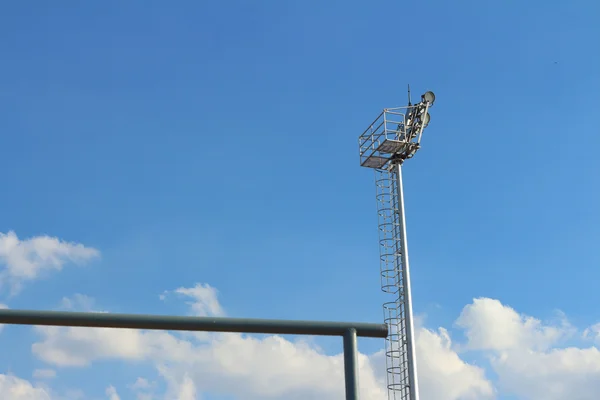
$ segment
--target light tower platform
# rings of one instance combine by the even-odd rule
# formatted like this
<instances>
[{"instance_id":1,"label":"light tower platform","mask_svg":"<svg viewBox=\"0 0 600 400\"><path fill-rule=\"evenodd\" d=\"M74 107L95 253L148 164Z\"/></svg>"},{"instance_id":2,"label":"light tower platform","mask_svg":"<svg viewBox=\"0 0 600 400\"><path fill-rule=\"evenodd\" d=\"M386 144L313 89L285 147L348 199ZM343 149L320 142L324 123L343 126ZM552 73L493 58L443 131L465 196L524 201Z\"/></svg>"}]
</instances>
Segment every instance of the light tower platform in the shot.
<instances>
[{"instance_id":1,"label":"light tower platform","mask_svg":"<svg viewBox=\"0 0 600 400\"><path fill-rule=\"evenodd\" d=\"M420 147L420 143L422 132L429 122L429 116L428 111L429 103L414 106L391 108L384 109L368 128L359 136L360 165L367 168L382 169L393 159L401 163L405 160L411 158ZM424 115L421 125L414 122Z\"/></svg>"}]
</instances>

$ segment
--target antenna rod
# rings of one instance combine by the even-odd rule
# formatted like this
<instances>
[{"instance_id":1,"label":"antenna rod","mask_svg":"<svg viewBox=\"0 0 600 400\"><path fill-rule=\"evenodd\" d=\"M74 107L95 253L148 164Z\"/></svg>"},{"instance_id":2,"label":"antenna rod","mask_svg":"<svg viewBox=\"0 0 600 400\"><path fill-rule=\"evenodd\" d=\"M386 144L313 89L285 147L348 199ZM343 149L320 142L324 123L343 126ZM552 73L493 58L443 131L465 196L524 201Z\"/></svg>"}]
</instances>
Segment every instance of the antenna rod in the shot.
<instances>
[{"instance_id":1,"label":"antenna rod","mask_svg":"<svg viewBox=\"0 0 600 400\"><path fill-rule=\"evenodd\" d=\"M408 84L408 105L409 107L413 104L411 104L411 99L410 84Z\"/></svg>"}]
</instances>

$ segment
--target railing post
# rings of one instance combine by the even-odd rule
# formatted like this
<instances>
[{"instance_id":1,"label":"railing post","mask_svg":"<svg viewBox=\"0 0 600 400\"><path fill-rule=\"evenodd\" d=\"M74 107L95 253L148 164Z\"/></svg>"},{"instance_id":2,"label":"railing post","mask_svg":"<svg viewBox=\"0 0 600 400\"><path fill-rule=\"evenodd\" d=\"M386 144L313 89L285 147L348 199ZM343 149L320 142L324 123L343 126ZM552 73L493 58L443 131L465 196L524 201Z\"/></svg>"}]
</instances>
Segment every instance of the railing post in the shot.
<instances>
[{"instance_id":1,"label":"railing post","mask_svg":"<svg viewBox=\"0 0 600 400\"><path fill-rule=\"evenodd\" d=\"M344 354L344 372L345 380L346 400L359 400L358 374L357 345L357 334L356 329L352 328L346 331L343 336Z\"/></svg>"}]
</instances>

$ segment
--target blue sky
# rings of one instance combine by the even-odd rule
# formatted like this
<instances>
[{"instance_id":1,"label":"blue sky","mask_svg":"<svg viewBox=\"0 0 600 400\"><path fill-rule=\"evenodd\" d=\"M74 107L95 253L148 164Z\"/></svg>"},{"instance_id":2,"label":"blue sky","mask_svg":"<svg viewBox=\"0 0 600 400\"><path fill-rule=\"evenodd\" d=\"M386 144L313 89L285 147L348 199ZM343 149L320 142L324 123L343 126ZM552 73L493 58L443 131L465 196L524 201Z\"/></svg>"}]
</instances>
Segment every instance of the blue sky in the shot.
<instances>
[{"instance_id":1,"label":"blue sky","mask_svg":"<svg viewBox=\"0 0 600 400\"><path fill-rule=\"evenodd\" d=\"M8 2L0 6L0 114L2 185L0 200L0 233L14 232L22 241L44 235L96 249L101 255L79 267L65 261L62 271L49 271L25 283L13 297L6 283L0 289L0 302L11 308L58 308L63 298L81 294L94 299L98 308L115 312L188 313L184 300L160 301L159 294L204 282L217 289L220 303L230 316L377 321L382 320L373 175L358 165L357 137L384 107L404 106L408 82L416 93L435 90L437 100L418 155L404 167L414 306L427 328L447 327L456 346L471 339L454 321L474 298L489 298L543 321L553 320L559 308L579 333L599 322L598 304L600 212L598 109L600 105L600 56L593 48L600 31L596 23L600 8L593 1L555 2L461 2L324 1L234 1L224 2L89 2L76 4ZM30 380L35 368L57 368L50 389L63 393L76 387L90 398L103 398L105 386L114 385L122 399L133 398L126 386L138 377L160 376L151 363L99 362L85 369L62 368L40 360L30 347L39 337L29 328L3 328L0 372ZM460 353L461 359L481 365L496 387L498 399L535 398L523 391L504 389L486 354ZM314 339L330 355L341 347L336 340ZM380 350L380 341L360 342L365 354ZM577 335L568 344L588 348ZM0 270L10 264L0 251ZM158 393L168 385L157 377Z\"/></svg>"}]
</instances>

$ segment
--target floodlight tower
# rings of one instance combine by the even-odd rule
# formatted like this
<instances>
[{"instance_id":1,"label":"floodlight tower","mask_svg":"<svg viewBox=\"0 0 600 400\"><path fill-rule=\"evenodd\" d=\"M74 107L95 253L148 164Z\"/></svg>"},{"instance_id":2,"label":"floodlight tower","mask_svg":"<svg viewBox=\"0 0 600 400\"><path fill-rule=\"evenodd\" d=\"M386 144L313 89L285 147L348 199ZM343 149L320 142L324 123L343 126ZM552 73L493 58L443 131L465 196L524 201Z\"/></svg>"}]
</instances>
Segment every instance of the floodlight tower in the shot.
<instances>
[{"instance_id":1,"label":"floodlight tower","mask_svg":"<svg viewBox=\"0 0 600 400\"><path fill-rule=\"evenodd\" d=\"M408 106L385 109L359 138L360 165L375 170L376 180L376 193L379 229L380 265L382 291L394 297L383 304L385 322L389 325L389 333L386 342L386 361L388 398L396 400L419 400L411 292L402 179L402 165L406 159L412 158L419 148L423 131L430 121L429 109L435 101L434 93L429 91L422 95L419 104L411 105L409 88Z\"/></svg>"}]
</instances>

